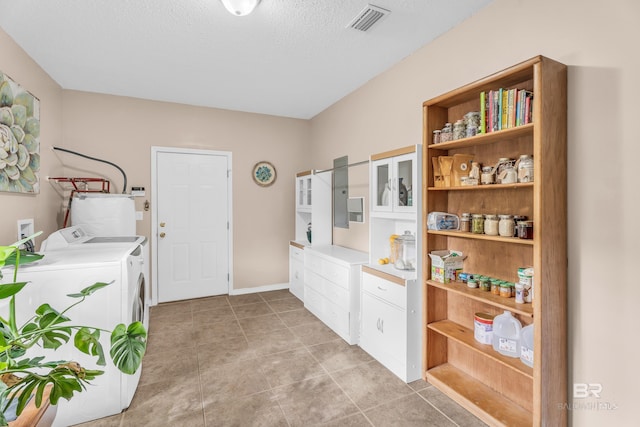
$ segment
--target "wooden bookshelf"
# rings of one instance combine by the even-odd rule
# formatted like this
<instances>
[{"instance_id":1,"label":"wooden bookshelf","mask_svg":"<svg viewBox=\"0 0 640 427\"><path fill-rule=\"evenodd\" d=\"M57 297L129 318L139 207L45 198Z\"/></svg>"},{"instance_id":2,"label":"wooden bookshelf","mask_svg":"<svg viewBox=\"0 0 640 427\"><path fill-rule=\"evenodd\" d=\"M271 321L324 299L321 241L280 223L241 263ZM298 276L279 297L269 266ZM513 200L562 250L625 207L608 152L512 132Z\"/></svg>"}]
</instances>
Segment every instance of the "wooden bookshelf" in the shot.
<instances>
[{"instance_id":1,"label":"wooden bookshelf","mask_svg":"<svg viewBox=\"0 0 640 427\"><path fill-rule=\"evenodd\" d=\"M423 221L426 225L428 212L473 213L525 215L534 221L534 238L529 240L445 230L439 231L423 229L423 282L425 289L423 303L423 364L424 378L488 424L498 426L567 425L567 411L560 409L567 401L566 282L567 271L566 216L566 160L567 70L565 65L539 55L514 66L424 102L423 107ZM432 144L433 131L462 118L469 111L480 111L480 92L500 88L533 91L532 123L444 143ZM517 158L522 154L533 154L535 179L532 183L502 184L456 187L435 187L432 164L433 157L469 153L481 164L494 164L499 157ZM534 267L534 304L516 304L513 298L504 298L457 282L442 284L431 280L430 251L447 249L461 251L465 254L464 271L516 282L518 267ZM505 357L473 338L474 313L500 314L505 310L511 311L524 325L534 323L534 365L532 369L516 358Z\"/></svg>"}]
</instances>

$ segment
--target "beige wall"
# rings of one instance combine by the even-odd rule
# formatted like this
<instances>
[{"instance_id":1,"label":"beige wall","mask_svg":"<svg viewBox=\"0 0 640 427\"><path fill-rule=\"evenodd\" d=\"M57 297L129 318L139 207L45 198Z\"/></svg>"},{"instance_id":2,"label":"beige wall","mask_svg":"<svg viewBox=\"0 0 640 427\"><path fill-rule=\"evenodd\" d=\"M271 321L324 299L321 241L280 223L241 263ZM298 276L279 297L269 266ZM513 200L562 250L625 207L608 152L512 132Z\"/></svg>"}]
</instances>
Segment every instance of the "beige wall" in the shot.
<instances>
[{"instance_id":1,"label":"beige wall","mask_svg":"<svg viewBox=\"0 0 640 427\"><path fill-rule=\"evenodd\" d=\"M0 227L0 245L13 243L17 238L17 220L33 218L35 230L42 230L44 237L57 228L55 215L51 212L51 206L56 203L58 195L47 181L46 176L56 176L62 171L62 167L50 150L51 146L60 143L62 131L62 90L35 62L0 29L0 71L10 77L40 100L40 115L41 125L40 148L41 159L40 182L40 193L36 195L27 195L12 193L0 193L0 203L2 223ZM37 239L38 246L42 237Z\"/></svg>"},{"instance_id":2,"label":"beige wall","mask_svg":"<svg viewBox=\"0 0 640 427\"><path fill-rule=\"evenodd\" d=\"M638 98L638 80L640 65L637 43L640 39L640 2L629 0L606 2L595 0L497 0L476 15L415 53L311 120L313 158L328 164L330 158L345 154L359 160L372 153L421 142L421 105L423 101L541 53L568 65L568 151L569 337L569 383L600 383L604 388L600 399L574 399L575 406L586 402L609 403L618 407L613 410L595 410L577 406L569 413L574 426L637 425L637 391L635 362L640 349L637 337L639 287L635 267L639 252L640 228L635 217L640 208L637 174L640 149L637 126L640 109ZM366 235L335 232L336 243L356 248L366 248Z\"/></svg>"},{"instance_id":3,"label":"beige wall","mask_svg":"<svg viewBox=\"0 0 640 427\"><path fill-rule=\"evenodd\" d=\"M136 198L136 209L142 212L144 200L151 200L151 146L206 149L231 152L233 163L233 229L234 289L284 283L288 281L288 240L293 238L295 172L308 169L309 133L309 121L120 97L73 91L64 91L63 147L115 163L126 171L129 186L143 186L146 190L146 198ZM95 175L97 171L111 179L119 193L122 189L122 176L115 168L64 153L58 155L71 175ZM251 173L254 164L262 160L273 162L277 172L276 182L270 187L259 187L253 182ZM138 223L138 233L151 237L151 212L144 212L144 220Z\"/></svg>"}]
</instances>

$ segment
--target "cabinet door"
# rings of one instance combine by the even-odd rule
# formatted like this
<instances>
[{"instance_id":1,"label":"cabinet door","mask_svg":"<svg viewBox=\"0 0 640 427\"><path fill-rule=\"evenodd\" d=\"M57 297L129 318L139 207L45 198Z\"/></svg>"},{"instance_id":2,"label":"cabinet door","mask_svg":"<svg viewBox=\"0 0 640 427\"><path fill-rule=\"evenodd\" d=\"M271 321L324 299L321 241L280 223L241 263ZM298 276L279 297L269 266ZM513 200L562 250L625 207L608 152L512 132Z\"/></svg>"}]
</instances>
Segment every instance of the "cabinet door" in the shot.
<instances>
[{"instance_id":1,"label":"cabinet door","mask_svg":"<svg viewBox=\"0 0 640 427\"><path fill-rule=\"evenodd\" d=\"M302 301L304 301L304 268L303 263L296 259L292 257L290 259L290 276L289 280L290 292L292 293Z\"/></svg>"},{"instance_id":2,"label":"cabinet door","mask_svg":"<svg viewBox=\"0 0 640 427\"><path fill-rule=\"evenodd\" d=\"M371 211L388 212L392 211L392 174L391 159L383 159L372 162L371 170L372 174L371 179Z\"/></svg>"},{"instance_id":3,"label":"cabinet door","mask_svg":"<svg viewBox=\"0 0 640 427\"><path fill-rule=\"evenodd\" d=\"M406 375L406 339L405 312L363 291L362 296L362 312L361 337L360 344L362 348L397 375L404 379Z\"/></svg>"},{"instance_id":4,"label":"cabinet door","mask_svg":"<svg viewBox=\"0 0 640 427\"><path fill-rule=\"evenodd\" d=\"M417 183L416 156L413 152L412 154L407 154L393 158L393 171L392 175L393 179L392 185L393 203L393 210L396 212L415 212L416 210L413 200L413 191L420 191L420 188L413 188Z\"/></svg>"},{"instance_id":5,"label":"cabinet door","mask_svg":"<svg viewBox=\"0 0 640 427\"><path fill-rule=\"evenodd\" d=\"M296 209L302 211L308 211L310 212L312 204L311 201L311 174L306 176L298 177L296 180Z\"/></svg>"}]
</instances>

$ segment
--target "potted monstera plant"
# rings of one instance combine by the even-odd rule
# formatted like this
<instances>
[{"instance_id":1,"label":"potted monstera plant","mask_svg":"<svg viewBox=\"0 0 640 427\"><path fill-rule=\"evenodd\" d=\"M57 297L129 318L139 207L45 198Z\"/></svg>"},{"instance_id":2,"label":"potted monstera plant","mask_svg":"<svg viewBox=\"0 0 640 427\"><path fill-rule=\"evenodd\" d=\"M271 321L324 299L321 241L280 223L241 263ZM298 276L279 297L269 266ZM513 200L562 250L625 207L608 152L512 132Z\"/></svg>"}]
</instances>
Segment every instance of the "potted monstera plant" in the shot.
<instances>
[{"instance_id":1,"label":"potted monstera plant","mask_svg":"<svg viewBox=\"0 0 640 427\"><path fill-rule=\"evenodd\" d=\"M8 299L8 309L0 310L0 385L0 426L8 425L9 417L15 413L19 417L28 404L38 407L57 404L60 398L69 399L86 389L86 385L104 372L96 369L88 369L71 360L48 360L44 355L38 355L37 348L57 349L71 340L78 350L95 358L98 366L106 366L104 349L99 340L101 333L111 333L110 355L116 367L124 373L133 374L139 368L146 349L146 330L140 321L129 325L119 324L111 331L72 323L65 313L110 283L95 283L73 294L69 294L70 305L60 311L46 303L40 305L27 321L21 324L17 321L16 298L20 298L20 292L28 283L18 281L19 265L40 260L44 255L28 252L18 249L23 243L37 236L38 233L8 246L0 246L0 268L10 265L14 266L10 280L3 280L1 269L0 274L0 282L0 299Z\"/></svg>"}]
</instances>

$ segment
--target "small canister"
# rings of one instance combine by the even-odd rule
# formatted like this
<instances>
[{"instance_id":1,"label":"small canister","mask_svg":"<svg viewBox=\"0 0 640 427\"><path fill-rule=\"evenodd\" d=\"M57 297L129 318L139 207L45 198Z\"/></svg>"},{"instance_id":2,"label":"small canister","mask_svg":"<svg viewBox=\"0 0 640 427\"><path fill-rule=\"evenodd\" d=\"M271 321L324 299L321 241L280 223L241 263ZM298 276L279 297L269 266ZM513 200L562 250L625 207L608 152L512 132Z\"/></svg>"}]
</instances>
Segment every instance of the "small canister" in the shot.
<instances>
[{"instance_id":1,"label":"small canister","mask_svg":"<svg viewBox=\"0 0 640 427\"><path fill-rule=\"evenodd\" d=\"M441 130L434 130L433 133L433 144L437 144L441 142Z\"/></svg>"},{"instance_id":2,"label":"small canister","mask_svg":"<svg viewBox=\"0 0 640 427\"><path fill-rule=\"evenodd\" d=\"M491 285L490 281L488 277L481 277L479 281L479 289L483 291L489 292L491 289Z\"/></svg>"},{"instance_id":3,"label":"small canister","mask_svg":"<svg viewBox=\"0 0 640 427\"><path fill-rule=\"evenodd\" d=\"M474 277L468 277L467 280L467 286L470 288L477 288L478 286L478 282L476 278Z\"/></svg>"},{"instance_id":4,"label":"small canister","mask_svg":"<svg viewBox=\"0 0 640 427\"><path fill-rule=\"evenodd\" d=\"M480 180L481 184L485 185L490 184L494 184L495 182L495 175L491 166L483 166Z\"/></svg>"},{"instance_id":5,"label":"small canister","mask_svg":"<svg viewBox=\"0 0 640 427\"><path fill-rule=\"evenodd\" d=\"M471 214L469 213L462 213L460 220L460 231L467 232L469 232L471 228Z\"/></svg>"},{"instance_id":6,"label":"small canister","mask_svg":"<svg viewBox=\"0 0 640 427\"><path fill-rule=\"evenodd\" d=\"M515 224L513 217L510 215L499 215L499 222L498 226L499 230L499 235L505 237L513 237L514 234Z\"/></svg>"},{"instance_id":7,"label":"small canister","mask_svg":"<svg viewBox=\"0 0 640 427\"><path fill-rule=\"evenodd\" d=\"M515 283L515 302L519 304L523 304L525 302L524 299L524 288L522 284L518 282L519 283Z\"/></svg>"},{"instance_id":8,"label":"small canister","mask_svg":"<svg viewBox=\"0 0 640 427\"><path fill-rule=\"evenodd\" d=\"M523 221L518 222L518 237L521 239L533 239L534 227L533 221L527 220Z\"/></svg>"},{"instance_id":9,"label":"small canister","mask_svg":"<svg viewBox=\"0 0 640 427\"><path fill-rule=\"evenodd\" d=\"M453 140L455 140L462 139L466 137L466 126L463 120L458 120L454 123L453 128Z\"/></svg>"},{"instance_id":10,"label":"small canister","mask_svg":"<svg viewBox=\"0 0 640 427\"><path fill-rule=\"evenodd\" d=\"M498 216L496 215L489 214L485 216L484 228L484 232L486 235L490 235L495 236L499 234L499 225Z\"/></svg>"},{"instance_id":11,"label":"small canister","mask_svg":"<svg viewBox=\"0 0 640 427\"><path fill-rule=\"evenodd\" d=\"M509 283L507 282L502 282L500 285L500 296L503 297L509 298L512 296L511 293L511 288Z\"/></svg>"},{"instance_id":12,"label":"small canister","mask_svg":"<svg viewBox=\"0 0 640 427\"><path fill-rule=\"evenodd\" d=\"M479 313L475 313L474 320L474 336L475 340L483 344L491 344L493 335L493 322L494 316L486 313L477 312Z\"/></svg>"},{"instance_id":13,"label":"small canister","mask_svg":"<svg viewBox=\"0 0 640 427\"><path fill-rule=\"evenodd\" d=\"M529 182L533 182L534 178L534 163L532 155L521 155L517 162L518 164L517 168L518 176L518 182L524 183Z\"/></svg>"},{"instance_id":14,"label":"small canister","mask_svg":"<svg viewBox=\"0 0 640 427\"><path fill-rule=\"evenodd\" d=\"M495 295L500 295L500 280L496 279L492 279L494 280L491 280L491 293Z\"/></svg>"},{"instance_id":15,"label":"small canister","mask_svg":"<svg viewBox=\"0 0 640 427\"><path fill-rule=\"evenodd\" d=\"M441 144L442 143L451 141L453 138L453 133L452 124L447 122L441 131L440 140Z\"/></svg>"},{"instance_id":16,"label":"small canister","mask_svg":"<svg viewBox=\"0 0 640 427\"><path fill-rule=\"evenodd\" d=\"M527 220L527 216L518 215L514 215L513 220L514 218L514 237L518 237L518 224L520 221L524 221Z\"/></svg>"},{"instance_id":17,"label":"small canister","mask_svg":"<svg viewBox=\"0 0 640 427\"><path fill-rule=\"evenodd\" d=\"M484 215L480 214L473 214L472 217L471 231L476 234L484 234Z\"/></svg>"}]
</instances>

